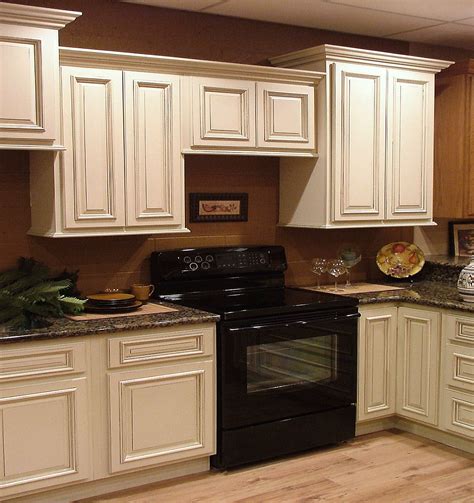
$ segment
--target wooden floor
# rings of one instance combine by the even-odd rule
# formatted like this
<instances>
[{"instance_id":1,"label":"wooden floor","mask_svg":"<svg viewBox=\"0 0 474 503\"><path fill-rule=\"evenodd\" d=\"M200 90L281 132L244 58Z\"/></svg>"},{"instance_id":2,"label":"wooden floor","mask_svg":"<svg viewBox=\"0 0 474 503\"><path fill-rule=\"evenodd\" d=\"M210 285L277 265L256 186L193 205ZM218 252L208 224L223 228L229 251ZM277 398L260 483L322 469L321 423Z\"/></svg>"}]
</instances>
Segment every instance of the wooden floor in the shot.
<instances>
[{"instance_id":1,"label":"wooden floor","mask_svg":"<svg viewBox=\"0 0 474 503\"><path fill-rule=\"evenodd\" d=\"M180 503L201 502L238 503L335 501L342 502L444 502L474 502L474 456L441 445L408 433L391 430L360 437L346 444L226 472L214 472L182 478L86 500L82 502L133 503Z\"/></svg>"}]
</instances>

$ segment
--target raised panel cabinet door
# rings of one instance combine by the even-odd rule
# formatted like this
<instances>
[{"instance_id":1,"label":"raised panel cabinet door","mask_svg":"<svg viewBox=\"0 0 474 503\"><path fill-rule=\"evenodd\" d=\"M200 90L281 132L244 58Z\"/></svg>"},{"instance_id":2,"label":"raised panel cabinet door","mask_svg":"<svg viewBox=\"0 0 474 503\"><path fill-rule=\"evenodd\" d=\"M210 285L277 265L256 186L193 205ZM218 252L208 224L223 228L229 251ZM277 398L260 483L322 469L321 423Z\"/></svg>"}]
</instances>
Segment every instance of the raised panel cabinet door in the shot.
<instances>
[{"instance_id":1,"label":"raised panel cabinet door","mask_svg":"<svg viewBox=\"0 0 474 503\"><path fill-rule=\"evenodd\" d=\"M149 369L108 373L109 391L110 442L110 472L114 473L142 467L157 465L209 455L214 452L214 363L210 360Z\"/></svg>"},{"instance_id":2,"label":"raised panel cabinet door","mask_svg":"<svg viewBox=\"0 0 474 503\"><path fill-rule=\"evenodd\" d=\"M71 67L62 67L62 100L64 142L66 150L63 154L61 170L63 182L64 225L66 229L116 227L125 225L123 112L122 71Z\"/></svg>"},{"instance_id":3,"label":"raised panel cabinet door","mask_svg":"<svg viewBox=\"0 0 474 503\"><path fill-rule=\"evenodd\" d=\"M397 307L392 307L380 309L360 309L361 315L359 325L358 378L358 392L357 415L358 421L368 420L395 414L396 368Z\"/></svg>"},{"instance_id":4,"label":"raised panel cabinet door","mask_svg":"<svg viewBox=\"0 0 474 503\"><path fill-rule=\"evenodd\" d=\"M256 142L255 130L256 126L256 119L255 82L251 81L196 77L192 79L193 137L193 144L197 146L234 147L256 147Z\"/></svg>"},{"instance_id":5,"label":"raised panel cabinet door","mask_svg":"<svg viewBox=\"0 0 474 503\"><path fill-rule=\"evenodd\" d=\"M262 147L311 150L315 148L315 137L314 88L309 86L273 83L257 83L257 146Z\"/></svg>"},{"instance_id":6,"label":"raised panel cabinet door","mask_svg":"<svg viewBox=\"0 0 474 503\"><path fill-rule=\"evenodd\" d=\"M387 219L431 219L433 203L433 161L434 139L434 75L400 70L389 70L388 91L388 114L387 118L388 130L387 173Z\"/></svg>"},{"instance_id":7,"label":"raised panel cabinet door","mask_svg":"<svg viewBox=\"0 0 474 503\"><path fill-rule=\"evenodd\" d=\"M180 143L180 76L133 72L124 72L125 113L126 173L126 199L127 203L126 220L127 226L177 226L184 227L184 184Z\"/></svg>"},{"instance_id":8,"label":"raised panel cabinet door","mask_svg":"<svg viewBox=\"0 0 474 503\"><path fill-rule=\"evenodd\" d=\"M386 106L386 69L345 63L334 63L330 65L332 122L332 172L333 218L335 222L383 220L384 216L385 152L386 139L385 130Z\"/></svg>"},{"instance_id":9,"label":"raised panel cabinet door","mask_svg":"<svg viewBox=\"0 0 474 503\"><path fill-rule=\"evenodd\" d=\"M440 314L433 311L401 307L398 312L397 391L397 415L434 425L438 424L438 405L440 362Z\"/></svg>"},{"instance_id":10,"label":"raised panel cabinet door","mask_svg":"<svg viewBox=\"0 0 474 503\"><path fill-rule=\"evenodd\" d=\"M0 499L10 495L87 479L91 476L91 472L87 385L86 377L39 384L34 384L0 389Z\"/></svg>"},{"instance_id":11,"label":"raised panel cabinet door","mask_svg":"<svg viewBox=\"0 0 474 503\"><path fill-rule=\"evenodd\" d=\"M468 128L468 150L467 155L468 163L466 177L467 175L467 180L465 184L466 188L465 204L465 208L464 212L467 217L474 217L474 77L470 75L467 81L468 89L470 90L469 95L469 115L467 120Z\"/></svg>"},{"instance_id":12,"label":"raised panel cabinet door","mask_svg":"<svg viewBox=\"0 0 474 503\"><path fill-rule=\"evenodd\" d=\"M6 24L0 23L0 143L19 145L23 144L32 146L51 145L57 137L55 111L58 89L59 68L58 55L58 36L56 30Z\"/></svg>"},{"instance_id":13,"label":"raised panel cabinet door","mask_svg":"<svg viewBox=\"0 0 474 503\"><path fill-rule=\"evenodd\" d=\"M442 398L443 402L440 411L440 424L443 429L452 432L474 439L474 394L453 390L445 387L442 391Z\"/></svg>"}]
</instances>

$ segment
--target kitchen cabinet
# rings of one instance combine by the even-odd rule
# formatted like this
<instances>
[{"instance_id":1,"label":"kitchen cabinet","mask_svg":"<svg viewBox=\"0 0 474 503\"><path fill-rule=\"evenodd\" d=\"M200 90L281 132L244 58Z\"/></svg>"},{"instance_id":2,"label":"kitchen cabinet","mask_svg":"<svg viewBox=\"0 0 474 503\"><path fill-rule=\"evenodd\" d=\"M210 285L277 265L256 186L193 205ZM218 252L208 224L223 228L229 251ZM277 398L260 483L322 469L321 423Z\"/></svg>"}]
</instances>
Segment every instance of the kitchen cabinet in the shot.
<instances>
[{"instance_id":1,"label":"kitchen cabinet","mask_svg":"<svg viewBox=\"0 0 474 503\"><path fill-rule=\"evenodd\" d=\"M423 309L417 309L405 307L400 307L398 315L397 387L397 403L396 410L398 415L433 425L438 424L438 406L440 343L440 312Z\"/></svg>"},{"instance_id":2,"label":"kitchen cabinet","mask_svg":"<svg viewBox=\"0 0 474 503\"><path fill-rule=\"evenodd\" d=\"M440 74L436 80L435 135L434 188L434 213L435 217L452 218L472 218L474 214L474 58L454 65Z\"/></svg>"},{"instance_id":3,"label":"kitchen cabinet","mask_svg":"<svg viewBox=\"0 0 474 503\"><path fill-rule=\"evenodd\" d=\"M12 343L0 353L0 500L37 494L40 501L69 501L80 497L118 490L209 469L209 456L215 453L215 324L203 323L95 335L55 340Z\"/></svg>"},{"instance_id":4,"label":"kitchen cabinet","mask_svg":"<svg viewBox=\"0 0 474 503\"><path fill-rule=\"evenodd\" d=\"M313 76L313 82L302 85L290 83L248 80L236 80L202 77L192 77L192 143L190 152L199 152L201 148L208 153L217 152L219 148L222 153L237 153L278 154L316 156L314 88L320 77L316 72Z\"/></svg>"},{"instance_id":5,"label":"kitchen cabinet","mask_svg":"<svg viewBox=\"0 0 474 503\"><path fill-rule=\"evenodd\" d=\"M444 356L442 363L441 401L440 405L440 425L444 430L458 434L474 440L474 316L449 314L443 317L443 330L442 345Z\"/></svg>"},{"instance_id":6,"label":"kitchen cabinet","mask_svg":"<svg viewBox=\"0 0 474 503\"><path fill-rule=\"evenodd\" d=\"M377 307L360 308L361 316L359 324L359 341L357 419L363 421L393 415L395 411L396 369L397 308L384 306Z\"/></svg>"},{"instance_id":7,"label":"kitchen cabinet","mask_svg":"<svg viewBox=\"0 0 474 503\"><path fill-rule=\"evenodd\" d=\"M0 96L0 149L60 149L58 113L59 107L59 69L58 30L77 18L82 13L3 3L0 6L0 69L2 88Z\"/></svg>"},{"instance_id":8,"label":"kitchen cabinet","mask_svg":"<svg viewBox=\"0 0 474 503\"><path fill-rule=\"evenodd\" d=\"M66 344L62 343L41 345L36 343L22 350L18 344L14 350L1 351L0 361L0 450L2 461L0 465L0 500L4 497L89 479L92 475L90 437L88 383L85 347L83 343Z\"/></svg>"},{"instance_id":9,"label":"kitchen cabinet","mask_svg":"<svg viewBox=\"0 0 474 503\"><path fill-rule=\"evenodd\" d=\"M449 66L450 62L341 47L325 45L272 58L270 62L278 66L326 72L324 82L317 89L317 121L319 158L315 160L282 160L280 175L280 225L298 227L317 227L321 228L420 225L433 225L433 140L434 74Z\"/></svg>"}]
</instances>

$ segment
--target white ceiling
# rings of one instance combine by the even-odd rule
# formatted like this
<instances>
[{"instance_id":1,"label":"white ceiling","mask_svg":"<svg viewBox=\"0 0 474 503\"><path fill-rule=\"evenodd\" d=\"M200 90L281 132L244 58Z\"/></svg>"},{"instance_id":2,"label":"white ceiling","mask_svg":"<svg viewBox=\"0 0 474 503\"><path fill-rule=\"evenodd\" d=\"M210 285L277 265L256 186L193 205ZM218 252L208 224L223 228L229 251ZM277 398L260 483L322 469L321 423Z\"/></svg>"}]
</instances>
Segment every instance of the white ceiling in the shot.
<instances>
[{"instance_id":1,"label":"white ceiling","mask_svg":"<svg viewBox=\"0 0 474 503\"><path fill-rule=\"evenodd\" d=\"M201 12L316 28L409 41L456 47L474 50L474 0L121 0L126 2L144 4L175 9Z\"/></svg>"}]
</instances>

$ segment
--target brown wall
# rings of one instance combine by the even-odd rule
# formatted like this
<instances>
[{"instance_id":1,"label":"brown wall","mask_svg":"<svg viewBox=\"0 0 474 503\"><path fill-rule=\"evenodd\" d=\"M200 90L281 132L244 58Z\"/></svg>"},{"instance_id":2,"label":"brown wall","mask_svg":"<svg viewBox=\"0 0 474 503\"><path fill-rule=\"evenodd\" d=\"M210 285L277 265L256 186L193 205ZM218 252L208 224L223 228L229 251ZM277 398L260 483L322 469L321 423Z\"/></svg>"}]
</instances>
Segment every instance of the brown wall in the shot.
<instances>
[{"instance_id":1,"label":"brown wall","mask_svg":"<svg viewBox=\"0 0 474 503\"><path fill-rule=\"evenodd\" d=\"M203 156L186 156L186 191L232 191L249 193L249 221L244 223L189 224L190 234L155 238L132 237L46 239L27 236L30 216L29 209L28 153L2 151L0 155L0 270L12 266L19 255L33 256L56 268L80 269L80 288L87 292L106 287L125 287L134 281L149 279L147 258L152 250L189 246L275 243L285 245L290 265L286 280L290 284L308 284L315 281L308 269L313 256L332 257L343 242L357 242L361 247L366 260L356 268L355 279L362 279L374 273L373 256L381 245L393 240L412 238L412 229L356 230L314 230L277 228L278 208L278 178L279 160L274 158ZM401 53L409 53L408 43L276 24L154 8L105 0L12 0L20 3L83 11L83 16L60 32L61 45L248 63L266 63L267 57L323 43L331 43Z\"/></svg>"}]
</instances>

